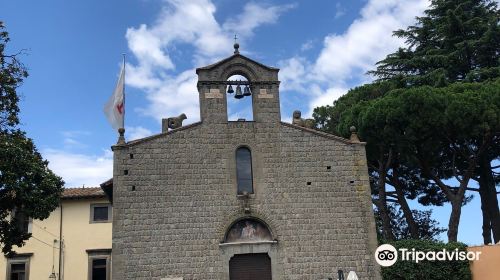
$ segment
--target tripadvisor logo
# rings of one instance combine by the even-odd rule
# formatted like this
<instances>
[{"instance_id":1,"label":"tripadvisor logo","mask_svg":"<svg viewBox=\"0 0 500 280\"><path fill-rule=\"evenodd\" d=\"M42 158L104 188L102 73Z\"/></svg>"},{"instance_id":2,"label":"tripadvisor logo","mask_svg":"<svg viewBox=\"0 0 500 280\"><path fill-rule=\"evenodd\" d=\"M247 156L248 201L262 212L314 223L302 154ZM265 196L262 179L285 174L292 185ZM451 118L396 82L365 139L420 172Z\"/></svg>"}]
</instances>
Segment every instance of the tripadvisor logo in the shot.
<instances>
[{"instance_id":1,"label":"tripadvisor logo","mask_svg":"<svg viewBox=\"0 0 500 280\"><path fill-rule=\"evenodd\" d=\"M384 267L392 266L398 259L398 254L401 261L411 261L417 263L424 260L431 261L466 261L464 260L472 261L479 260L481 252L473 252L459 251L459 249L452 250L450 251L445 249L438 251L418 251L414 249L400 248L398 250L393 246L389 244L384 244L379 246L375 252L375 258L378 264Z\"/></svg>"},{"instance_id":2,"label":"tripadvisor logo","mask_svg":"<svg viewBox=\"0 0 500 280\"><path fill-rule=\"evenodd\" d=\"M384 267L392 266L397 260L398 256L398 253L395 247L389 244L383 244L378 247L375 253L375 258L378 264Z\"/></svg>"}]
</instances>

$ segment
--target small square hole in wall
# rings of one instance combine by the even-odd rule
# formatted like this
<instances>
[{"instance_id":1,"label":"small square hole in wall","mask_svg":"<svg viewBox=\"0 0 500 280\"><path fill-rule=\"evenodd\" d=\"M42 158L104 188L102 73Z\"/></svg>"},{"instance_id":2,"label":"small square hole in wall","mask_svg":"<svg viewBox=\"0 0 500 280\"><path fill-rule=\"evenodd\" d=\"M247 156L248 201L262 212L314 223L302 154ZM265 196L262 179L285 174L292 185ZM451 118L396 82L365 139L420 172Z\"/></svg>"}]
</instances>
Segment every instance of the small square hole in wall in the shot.
<instances>
[{"instance_id":1,"label":"small square hole in wall","mask_svg":"<svg viewBox=\"0 0 500 280\"><path fill-rule=\"evenodd\" d=\"M331 170L331 166L327 166L327 170Z\"/></svg>"},{"instance_id":2,"label":"small square hole in wall","mask_svg":"<svg viewBox=\"0 0 500 280\"><path fill-rule=\"evenodd\" d=\"M131 187L131 191L135 191L136 190L136 186L134 185L132 186Z\"/></svg>"},{"instance_id":3,"label":"small square hole in wall","mask_svg":"<svg viewBox=\"0 0 500 280\"><path fill-rule=\"evenodd\" d=\"M129 171L128 173L128 170L124 170L124 175L128 175Z\"/></svg>"},{"instance_id":4,"label":"small square hole in wall","mask_svg":"<svg viewBox=\"0 0 500 280\"><path fill-rule=\"evenodd\" d=\"M307 182L307 185L311 185L311 182Z\"/></svg>"},{"instance_id":5,"label":"small square hole in wall","mask_svg":"<svg viewBox=\"0 0 500 280\"><path fill-rule=\"evenodd\" d=\"M351 179L350 184L354 184L354 182L356 181L352 180Z\"/></svg>"},{"instance_id":6,"label":"small square hole in wall","mask_svg":"<svg viewBox=\"0 0 500 280\"><path fill-rule=\"evenodd\" d=\"M135 156L131 153L132 154L129 154L130 159L133 159L134 157Z\"/></svg>"}]
</instances>

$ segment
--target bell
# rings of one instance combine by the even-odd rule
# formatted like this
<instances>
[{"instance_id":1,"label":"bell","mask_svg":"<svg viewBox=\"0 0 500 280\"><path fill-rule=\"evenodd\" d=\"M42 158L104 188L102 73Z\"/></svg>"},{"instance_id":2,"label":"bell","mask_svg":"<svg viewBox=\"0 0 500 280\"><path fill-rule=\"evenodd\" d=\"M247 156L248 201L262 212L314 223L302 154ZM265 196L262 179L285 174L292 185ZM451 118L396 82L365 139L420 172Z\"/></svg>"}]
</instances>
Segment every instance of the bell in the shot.
<instances>
[{"instance_id":1,"label":"bell","mask_svg":"<svg viewBox=\"0 0 500 280\"><path fill-rule=\"evenodd\" d=\"M240 99L244 97L244 95L242 93L240 85L238 85L236 89L235 99L236 97L236 99Z\"/></svg>"},{"instance_id":2,"label":"bell","mask_svg":"<svg viewBox=\"0 0 500 280\"><path fill-rule=\"evenodd\" d=\"M231 85L229 85L227 91L228 94L230 94L234 93L234 91Z\"/></svg>"},{"instance_id":3,"label":"bell","mask_svg":"<svg viewBox=\"0 0 500 280\"><path fill-rule=\"evenodd\" d=\"M244 89L243 95L246 96L250 96L251 94L249 86L247 85Z\"/></svg>"}]
</instances>

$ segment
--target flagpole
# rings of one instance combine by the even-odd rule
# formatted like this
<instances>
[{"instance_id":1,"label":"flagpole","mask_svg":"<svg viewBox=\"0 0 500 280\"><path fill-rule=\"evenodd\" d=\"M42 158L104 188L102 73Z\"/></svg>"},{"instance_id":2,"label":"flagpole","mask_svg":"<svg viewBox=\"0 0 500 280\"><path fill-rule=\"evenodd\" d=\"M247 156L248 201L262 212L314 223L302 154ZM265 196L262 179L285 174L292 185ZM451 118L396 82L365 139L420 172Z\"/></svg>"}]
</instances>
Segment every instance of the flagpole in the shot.
<instances>
[{"instance_id":1,"label":"flagpole","mask_svg":"<svg viewBox=\"0 0 500 280\"><path fill-rule=\"evenodd\" d=\"M126 54L124 53L122 53L123 57L123 66L122 64L123 70L123 103L124 112L122 120L122 127L124 130L125 116L125 107L126 109L125 102L125 94L126 96L125 89L125 75L126 77L125 68L125 58Z\"/></svg>"},{"instance_id":2,"label":"flagpole","mask_svg":"<svg viewBox=\"0 0 500 280\"><path fill-rule=\"evenodd\" d=\"M125 115L125 53L122 53L123 57L123 62L122 66L123 72L123 114L121 127L118 130L119 136L117 144L125 144L125 139L124 135L125 131L124 125Z\"/></svg>"}]
</instances>

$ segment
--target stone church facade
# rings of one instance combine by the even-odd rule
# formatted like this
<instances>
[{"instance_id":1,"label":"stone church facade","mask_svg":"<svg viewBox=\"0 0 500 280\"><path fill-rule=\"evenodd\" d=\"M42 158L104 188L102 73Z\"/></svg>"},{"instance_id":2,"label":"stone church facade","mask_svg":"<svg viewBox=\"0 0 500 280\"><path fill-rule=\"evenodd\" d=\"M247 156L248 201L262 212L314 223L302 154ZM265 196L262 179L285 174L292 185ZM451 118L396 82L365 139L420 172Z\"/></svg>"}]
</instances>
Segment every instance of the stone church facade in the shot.
<instances>
[{"instance_id":1,"label":"stone church facade","mask_svg":"<svg viewBox=\"0 0 500 280\"><path fill-rule=\"evenodd\" d=\"M240 54L235 44L235 54L217 63L197 69L201 121L130 142L120 142L114 146L112 279L116 280L139 279L215 279L220 280L257 279L337 279L337 271L354 271L360 279L380 279L380 272L373 255L377 245L364 146L356 137L345 139L294 124L281 122L278 69L263 65ZM250 89L253 108L253 121L227 121L228 77L236 74L246 77L249 82L241 84Z\"/></svg>"}]
</instances>

